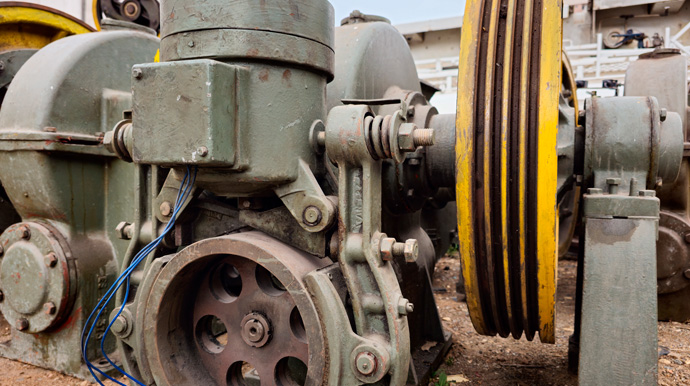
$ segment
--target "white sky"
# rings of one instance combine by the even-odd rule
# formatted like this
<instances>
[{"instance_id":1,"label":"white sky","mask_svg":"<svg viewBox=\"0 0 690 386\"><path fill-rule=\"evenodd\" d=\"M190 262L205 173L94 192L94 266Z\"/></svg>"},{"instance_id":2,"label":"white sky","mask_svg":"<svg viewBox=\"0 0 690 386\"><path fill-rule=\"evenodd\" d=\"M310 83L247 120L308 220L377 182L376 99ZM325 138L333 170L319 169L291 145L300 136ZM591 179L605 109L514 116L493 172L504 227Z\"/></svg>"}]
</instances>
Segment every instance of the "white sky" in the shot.
<instances>
[{"instance_id":1,"label":"white sky","mask_svg":"<svg viewBox=\"0 0 690 386\"><path fill-rule=\"evenodd\" d=\"M340 25L340 21L344 18L348 16L351 11L357 9L363 13L383 16L391 20L392 24L397 24L421 21L462 15L464 12L465 0L364 0L330 0L335 9L335 13L336 25Z\"/></svg>"}]
</instances>

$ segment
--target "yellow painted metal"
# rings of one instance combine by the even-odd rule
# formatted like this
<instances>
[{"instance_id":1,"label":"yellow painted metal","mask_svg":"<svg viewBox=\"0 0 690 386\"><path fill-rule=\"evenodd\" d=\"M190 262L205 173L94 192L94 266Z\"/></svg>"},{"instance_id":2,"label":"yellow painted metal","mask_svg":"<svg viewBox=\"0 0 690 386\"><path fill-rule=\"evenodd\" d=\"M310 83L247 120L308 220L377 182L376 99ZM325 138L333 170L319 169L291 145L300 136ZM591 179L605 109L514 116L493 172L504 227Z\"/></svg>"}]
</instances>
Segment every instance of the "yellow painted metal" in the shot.
<instances>
[{"instance_id":1,"label":"yellow painted metal","mask_svg":"<svg viewBox=\"0 0 690 386\"><path fill-rule=\"evenodd\" d=\"M99 14L99 0L93 0L92 5L92 12L94 23L96 27L96 28L99 32L101 29Z\"/></svg>"},{"instance_id":2,"label":"yellow painted metal","mask_svg":"<svg viewBox=\"0 0 690 386\"><path fill-rule=\"evenodd\" d=\"M501 163L500 167L501 185L501 214L503 267L510 267L509 247L508 200L508 144L510 123L508 117L505 113L511 109L512 77L514 70L509 66L503 66L503 93L501 101L503 114L501 122ZM511 293L511 277L509 269L504 268L503 273L505 285L504 287L505 293L507 313L511 331L516 332L521 330L515 326L513 319L514 315L513 307L521 307L517 304L513 304ZM505 35L506 41L504 55L504 63L512 63L513 50L514 28L507 28ZM509 0L506 15L508 26L515 25L516 9L516 0Z\"/></svg>"},{"instance_id":3,"label":"yellow painted metal","mask_svg":"<svg viewBox=\"0 0 690 386\"><path fill-rule=\"evenodd\" d=\"M558 236L556 218L558 103L561 84L561 0L471 0L467 2L462 34L458 87L456 160L457 180L456 188L460 250L469 311L474 327L479 333L490 335L511 333L518 339L524 330L530 340L538 330L540 339L544 343L554 343L555 299Z\"/></svg>"},{"instance_id":4,"label":"yellow painted metal","mask_svg":"<svg viewBox=\"0 0 690 386\"><path fill-rule=\"evenodd\" d=\"M483 1L471 0L466 4L461 41L459 68L458 87L458 98L456 128L457 133L456 144L456 163L457 167L456 190L456 198L458 210L459 250L462 262L462 270L467 298L467 303L472 323L476 331L486 335L490 333L483 318L476 264L473 258L475 254L475 239L473 217L474 168L473 163L475 141L474 140L475 114L475 84L479 70L475 65L479 51L478 43L479 37L482 32L480 22L483 12Z\"/></svg>"},{"instance_id":5,"label":"yellow painted metal","mask_svg":"<svg viewBox=\"0 0 690 386\"><path fill-rule=\"evenodd\" d=\"M555 343L555 301L557 278L558 245L557 216L557 153L558 107L561 83L562 33L562 0L542 0L542 12L541 55L539 94L537 161L537 202L539 207L537 214L537 274L539 283L538 296L540 328L539 335L543 343Z\"/></svg>"},{"instance_id":6,"label":"yellow painted metal","mask_svg":"<svg viewBox=\"0 0 690 386\"><path fill-rule=\"evenodd\" d=\"M0 4L0 52L22 49L39 49L54 41L64 37L94 31L88 25L68 15L53 9L28 3L7 2Z\"/></svg>"},{"instance_id":7,"label":"yellow painted metal","mask_svg":"<svg viewBox=\"0 0 690 386\"><path fill-rule=\"evenodd\" d=\"M527 137L528 115L529 78L530 74L529 70L531 62L530 52L531 48L531 31L533 8L533 0L525 0L524 9L523 40L521 61L520 96L519 137L519 194L518 203L520 216L519 223L519 233L520 267L526 267L526 221L525 217L527 206L527 200L526 196L527 188L527 153L528 141ZM523 325L527 326L529 322L528 320L529 310L527 293L528 283L526 268L520 269L521 291L521 297L523 321Z\"/></svg>"}]
</instances>

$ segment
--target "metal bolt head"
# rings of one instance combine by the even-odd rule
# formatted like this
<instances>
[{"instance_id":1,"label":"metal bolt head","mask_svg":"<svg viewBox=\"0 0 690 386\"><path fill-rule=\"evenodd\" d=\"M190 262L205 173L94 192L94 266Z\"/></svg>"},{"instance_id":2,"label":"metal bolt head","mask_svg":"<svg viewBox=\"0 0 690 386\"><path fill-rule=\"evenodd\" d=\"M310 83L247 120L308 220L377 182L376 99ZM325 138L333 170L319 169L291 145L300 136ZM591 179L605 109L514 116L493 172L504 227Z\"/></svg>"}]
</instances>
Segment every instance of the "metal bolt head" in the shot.
<instances>
[{"instance_id":1,"label":"metal bolt head","mask_svg":"<svg viewBox=\"0 0 690 386\"><path fill-rule=\"evenodd\" d=\"M668 112L666 108L662 108L661 110L660 108L660 121L663 122L667 119Z\"/></svg>"},{"instance_id":2,"label":"metal bolt head","mask_svg":"<svg viewBox=\"0 0 690 386\"><path fill-rule=\"evenodd\" d=\"M168 201L164 201L164 202L160 204L159 209L162 216L169 217L172 213L172 206L170 202Z\"/></svg>"},{"instance_id":3,"label":"metal bolt head","mask_svg":"<svg viewBox=\"0 0 690 386\"><path fill-rule=\"evenodd\" d=\"M143 77L143 73L141 69L137 68L136 68L132 70L132 76L136 79L140 79Z\"/></svg>"},{"instance_id":4,"label":"metal bolt head","mask_svg":"<svg viewBox=\"0 0 690 386\"><path fill-rule=\"evenodd\" d=\"M57 264L58 263L58 259L55 253L51 252L44 257L44 259L45 265L50 268L54 268Z\"/></svg>"},{"instance_id":5,"label":"metal bolt head","mask_svg":"<svg viewBox=\"0 0 690 386\"><path fill-rule=\"evenodd\" d=\"M16 322L16 326L17 330L22 331L24 331L28 329L29 327L29 321L25 318L19 318Z\"/></svg>"},{"instance_id":6,"label":"metal bolt head","mask_svg":"<svg viewBox=\"0 0 690 386\"><path fill-rule=\"evenodd\" d=\"M56 305L52 302L48 302L43 305L43 308L46 314L50 315L54 315L56 313L57 309Z\"/></svg>"},{"instance_id":7,"label":"metal bolt head","mask_svg":"<svg viewBox=\"0 0 690 386\"><path fill-rule=\"evenodd\" d=\"M197 149L197 154L202 157L206 157L208 155L209 151L207 147L206 146L202 146L198 148Z\"/></svg>"},{"instance_id":8,"label":"metal bolt head","mask_svg":"<svg viewBox=\"0 0 690 386\"><path fill-rule=\"evenodd\" d=\"M20 235L22 238L23 239L28 240L31 238L31 234L30 229L26 226L24 225L19 228Z\"/></svg>"},{"instance_id":9,"label":"metal bolt head","mask_svg":"<svg viewBox=\"0 0 690 386\"><path fill-rule=\"evenodd\" d=\"M404 249L404 253L405 261L409 263L415 262L418 258L419 252L418 241L415 239L408 239L405 243Z\"/></svg>"},{"instance_id":10,"label":"metal bolt head","mask_svg":"<svg viewBox=\"0 0 690 386\"><path fill-rule=\"evenodd\" d=\"M401 151L405 151L409 152L417 150L414 142L414 133L417 128L416 124L410 123L404 123L399 127L398 134L398 146Z\"/></svg>"},{"instance_id":11,"label":"metal bolt head","mask_svg":"<svg viewBox=\"0 0 690 386\"><path fill-rule=\"evenodd\" d=\"M393 238L382 238L380 245L380 251L382 260L387 261L392 261L394 256L393 251L396 240Z\"/></svg>"},{"instance_id":12,"label":"metal bolt head","mask_svg":"<svg viewBox=\"0 0 690 386\"><path fill-rule=\"evenodd\" d=\"M116 334L120 334L124 333L127 329L128 325L127 319L122 315L119 315L113 322L111 329Z\"/></svg>"},{"instance_id":13,"label":"metal bolt head","mask_svg":"<svg viewBox=\"0 0 690 386\"><path fill-rule=\"evenodd\" d=\"M400 297L398 301L398 311L399 315L406 315L409 313L413 312L414 308L414 306L408 299Z\"/></svg>"},{"instance_id":14,"label":"metal bolt head","mask_svg":"<svg viewBox=\"0 0 690 386\"><path fill-rule=\"evenodd\" d=\"M188 46L190 47L194 47L195 43L193 41L189 41L191 42L188 42Z\"/></svg>"},{"instance_id":15,"label":"metal bolt head","mask_svg":"<svg viewBox=\"0 0 690 386\"><path fill-rule=\"evenodd\" d=\"M370 375L374 373L376 369L377 365L376 357L372 353L368 352L363 352L358 354L355 360L357 370L363 375Z\"/></svg>"},{"instance_id":16,"label":"metal bolt head","mask_svg":"<svg viewBox=\"0 0 690 386\"><path fill-rule=\"evenodd\" d=\"M322 218L322 214L320 209L312 205L304 209L303 216L304 223L310 226L316 226L321 222Z\"/></svg>"},{"instance_id":17,"label":"metal bolt head","mask_svg":"<svg viewBox=\"0 0 690 386\"><path fill-rule=\"evenodd\" d=\"M127 222L121 222L117 225L116 230L116 232L119 239L128 240L132 237L131 236L127 230L126 228L131 224Z\"/></svg>"}]
</instances>

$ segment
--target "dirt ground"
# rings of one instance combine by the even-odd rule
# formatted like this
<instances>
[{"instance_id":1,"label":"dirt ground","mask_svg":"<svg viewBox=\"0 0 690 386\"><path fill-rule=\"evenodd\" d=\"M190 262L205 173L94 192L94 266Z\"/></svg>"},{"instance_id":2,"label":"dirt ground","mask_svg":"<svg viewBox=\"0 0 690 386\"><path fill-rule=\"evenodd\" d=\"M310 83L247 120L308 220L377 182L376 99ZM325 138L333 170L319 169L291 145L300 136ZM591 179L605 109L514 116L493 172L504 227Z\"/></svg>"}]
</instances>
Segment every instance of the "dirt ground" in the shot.
<instances>
[{"instance_id":1,"label":"dirt ground","mask_svg":"<svg viewBox=\"0 0 690 386\"><path fill-rule=\"evenodd\" d=\"M528 342L524 337L521 341L480 336L473 330L465 304L455 290L455 285L459 272L459 260L455 257L445 257L438 263L434 280L438 305L446 328L453 333L454 343L444 363L437 372L438 376L432 384L442 386L456 384L464 386L479 385L511 386L542 385L576 385L576 378L567 372L568 337L573 332L575 285L575 261L562 261L559 266L559 277L557 315L557 340L555 345L544 345L537 342ZM690 323L667 323L659 322L659 342L661 355L659 361L659 384L663 386L679 385L690 386ZM90 386L90 382L81 380L18 362L0 358L0 386L20 385L35 386L51 385L78 386ZM9 339L9 325L0 318L0 342ZM111 382L106 382L107 386L116 385Z\"/></svg>"}]
</instances>

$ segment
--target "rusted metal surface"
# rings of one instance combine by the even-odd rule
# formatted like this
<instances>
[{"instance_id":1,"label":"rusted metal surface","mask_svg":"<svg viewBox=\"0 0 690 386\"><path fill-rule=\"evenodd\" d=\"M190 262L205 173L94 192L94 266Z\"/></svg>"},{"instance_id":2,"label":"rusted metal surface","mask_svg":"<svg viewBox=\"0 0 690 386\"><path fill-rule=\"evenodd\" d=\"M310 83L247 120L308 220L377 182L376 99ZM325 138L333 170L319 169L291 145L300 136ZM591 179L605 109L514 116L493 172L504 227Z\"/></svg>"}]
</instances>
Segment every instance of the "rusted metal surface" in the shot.
<instances>
[{"instance_id":1,"label":"rusted metal surface","mask_svg":"<svg viewBox=\"0 0 690 386\"><path fill-rule=\"evenodd\" d=\"M325 342L322 336L320 319L303 283L304 275L331 263L328 259L320 259L296 250L259 232L247 232L239 234L204 240L188 247L170 259L160 273L155 273L147 282L151 284L150 291L142 295L141 311L143 318L136 329L144 346L136 348L149 355L143 363L143 374L150 372L156 384L221 384L242 385L246 378L260 378L261 385L275 385L292 378L298 384L319 385L328 371ZM252 366L242 368L242 362Z\"/></svg>"}]
</instances>

